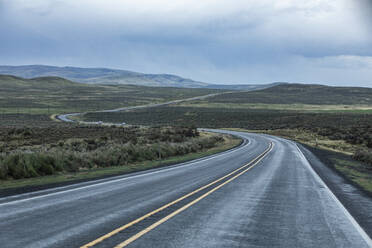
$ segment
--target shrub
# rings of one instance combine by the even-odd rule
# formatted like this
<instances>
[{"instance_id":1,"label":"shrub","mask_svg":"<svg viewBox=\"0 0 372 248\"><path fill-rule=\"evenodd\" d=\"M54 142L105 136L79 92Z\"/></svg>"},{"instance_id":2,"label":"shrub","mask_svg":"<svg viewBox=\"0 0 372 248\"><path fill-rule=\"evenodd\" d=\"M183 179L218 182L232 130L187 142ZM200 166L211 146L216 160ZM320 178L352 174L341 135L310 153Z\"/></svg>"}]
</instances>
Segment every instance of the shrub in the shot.
<instances>
[{"instance_id":1,"label":"shrub","mask_svg":"<svg viewBox=\"0 0 372 248\"><path fill-rule=\"evenodd\" d=\"M4 163L2 158L0 158L0 179L7 179L8 175L8 168Z\"/></svg>"},{"instance_id":2,"label":"shrub","mask_svg":"<svg viewBox=\"0 0 372 248\"><path fill-rule=\"evenodd\" d=\"M55 171L52 165L45 162L46 161L40 161L42 162L40 167L39 170L41 174L46 175L50 175L54 174Z\"/></svg>"},{"instance_id":3,"label":"shrub","mask_svg":"<svg viewBox=\"0 0 372 248\"><path fill-rule=\"evenodd\" d=\"M4 163L7 167L9 176L14 178L15 179L19 179L27 177L26 168L24 161L20 154L13 154L9 156L4 160Z\"/></svg>"},{"instance_id":4,"label":"shrub","mask_svg":"<svg viewBox=\"0 0 372 248\"><path fill-rule=\"evenodd\" d=\"M64 170L68 171L69 172L75 172L79 171L79 163L78 163L76 158L73 154L69 153L71 154L64 154L61 159L63 166Z\"/></svg>"},{"instance_id":5,"label":"shrub","mask_svg":"<svg viewBox=\"0 0 372 248\"><path fill-rule=\"evenodd\" d=\"M370 150L358 150L354 153L353 157L354 159L362 162L366 164L367 165L367 169L372 170L372 151Z\"/></svg>"},{"instance_id":6,"label":"shrub","mask_svg":"<svg viewBox=\"0 0 372 248\"><path fill-rule=\"evenodd\" d=\"M366 139L366 145L368 148L372 148L372 135L369 135Z\"/></svg>"},{"instance_id":7,"label":"shrub","mask_svg":"<svg viewBox=\"0 0 372 248\"><path fill-rule=\"evenodd\" d=\"M169 128L171 127L153 128L114 128L88 127L94 131L101 132L100 136L92 136L88 138L79 138L80 136L61 140L60 134L58 134L58 138L52 143L39 147L28 152L21 152L15 153L16 148L11 148L11 144L5 142L8 154L0 155L0 179L12 178L17 179L49 175L55 174L59 172L77 172L83 168L107 167L112 166L121 166L137 162L168 158L169 157L179 155L184 155L191 152L196 152L213 147L223 139L220 137L204 137L196 138L199 134L196 128L183 127ZM26 129L12 129L8 132L18 136L30 131ZM37 131L31 130L30 133L33 139L39 137ZM75 132L79 133L85 131L80 128ZM26 143L24 143L18 146L22 146Z\"/></svg>"}]
</instances>

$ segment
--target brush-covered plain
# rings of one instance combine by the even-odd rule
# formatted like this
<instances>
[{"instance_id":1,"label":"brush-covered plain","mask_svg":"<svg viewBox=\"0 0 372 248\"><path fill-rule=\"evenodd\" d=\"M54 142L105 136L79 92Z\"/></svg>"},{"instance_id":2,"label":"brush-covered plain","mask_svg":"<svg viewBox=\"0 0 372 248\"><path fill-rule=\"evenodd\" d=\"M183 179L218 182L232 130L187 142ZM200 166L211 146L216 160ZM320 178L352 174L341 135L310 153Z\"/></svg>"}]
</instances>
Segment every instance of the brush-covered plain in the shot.
<instances>
[{"instance_id":1,"label":"brush-covered plain","mask_svg":"<svg viewBox=\"0 0 372 248\"><path fill-rule=\"evenodd\" d=\"M207 155L234 147L239 144L241 140L223 135L200 133L193 127L119 127L70 125L67 127L53 126L41 128L0 128L0 188L13 187L38 182L42 183L69 180L72 174L75 179L115 173L123 173L146 169L170 163L175 163ZM35 178L45 177L50 176L44 180L28 180Z\"/></svg>"}]
</instances>

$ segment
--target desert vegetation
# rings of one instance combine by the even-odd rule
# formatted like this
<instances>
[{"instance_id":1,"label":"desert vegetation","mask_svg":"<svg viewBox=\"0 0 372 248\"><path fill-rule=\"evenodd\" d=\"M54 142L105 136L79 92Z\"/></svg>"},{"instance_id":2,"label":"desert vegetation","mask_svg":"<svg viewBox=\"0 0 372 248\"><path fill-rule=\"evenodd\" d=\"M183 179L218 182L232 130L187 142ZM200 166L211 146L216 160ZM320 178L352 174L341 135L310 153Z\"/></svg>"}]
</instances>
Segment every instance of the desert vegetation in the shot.
<instances>
[{"instance_id":1,"label":"desert vegetation","mask_svg":"<svg viewBox=\"0 0 372 248\"><path fill-rule=\"evenodd\" d=\"M146 124L167 125L172 122L175 125L180 125L185 122L193 123L194 125L215 128L242 128L250 130L296 130L297 133L308 132L321 136L333 141L340 140L358 147L348 152L355 153L354 158L358 160L371 164L372 163L371 156L361 155L360 154L372 154L372 114L365 114L345 112L323 113L306 113L298 111L288 111L245 109L234 109L228 110L224 109L210 108L174 107L164 107L151 111L143 110L135 112L121 113L112 113L103 115L96 117L92 114L88 114L86 118L92 119L99 118L104 118L104 120L125 118L130 123L137 123L141 122Z\"/></svg>"},{"instance_id":2,"label":"desert vegetation","mask_svg":"<svg viewBox=\"0 0 372 248\"><path fill-rule=\"evenodd\" d=\"M72 126L61 128L57 126L43 128L0 128L0 179L18 179L36 177L67 172L76 172L105 167L122 166L127 166L144 161L162 160L171 157L204 151L224 143L224 138L219 135L201 135L195 127L154 127L150 128L136 127Z\"/></svg>"},{"instance_id":3,"label":"desert vegetation","mask_svg":"<svg viewBox=\"0 0 372 248\"><path fill-rule=\"evenodd\" d=\"M370 150L358 150L353 154L353 158L359 161L364 162L364 163L369 166L366 166L368 170L372 171L372 151Z\"/></svg>"},{"instance_id":4,"label":"desert vegetation","mask_svg":"<svg viewBox=\"0 0 372 248\"><path fill-rule=\"evenodd\" d=\"M372 88L352 87L332 87L323 85L299 84L281 84L279 85L258 91L244 92L239 92L215 97L208 99L208 102L213 103L236 103L240 104L249 103L272 104L302 104L325 105L372 105Z\"/></svg>"}]
</instances>

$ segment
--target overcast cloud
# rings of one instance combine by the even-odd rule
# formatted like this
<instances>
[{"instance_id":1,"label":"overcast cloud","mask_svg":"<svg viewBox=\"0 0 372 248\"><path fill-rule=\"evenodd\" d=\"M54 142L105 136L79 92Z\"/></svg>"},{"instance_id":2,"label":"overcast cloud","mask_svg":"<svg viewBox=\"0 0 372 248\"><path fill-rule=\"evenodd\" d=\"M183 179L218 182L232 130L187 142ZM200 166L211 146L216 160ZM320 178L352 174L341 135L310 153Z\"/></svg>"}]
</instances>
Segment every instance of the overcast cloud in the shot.
<instances>
[{"instance_id":1,"label":"overcast cloud","mask_svg":"<svg viewBox=\"0 0 372 248\"><path fill-rule=\"evenodd\" d=\"M213 83L265 83L279 81L344 85L372 86L372 6L370 0L240 0L113 0L0 0L0 65L40 64L80 66L85 67L107 67L155 73L172 73L202 81Z\"/></svg>"}]
</instances>

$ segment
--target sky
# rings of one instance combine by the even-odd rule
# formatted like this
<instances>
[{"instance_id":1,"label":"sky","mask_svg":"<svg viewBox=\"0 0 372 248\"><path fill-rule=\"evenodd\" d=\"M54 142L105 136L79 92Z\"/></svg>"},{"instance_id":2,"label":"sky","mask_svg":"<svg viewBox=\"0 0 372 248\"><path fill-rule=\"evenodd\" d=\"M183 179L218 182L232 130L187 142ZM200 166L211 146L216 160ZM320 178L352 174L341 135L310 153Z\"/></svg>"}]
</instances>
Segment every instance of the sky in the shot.
<instances>
[{"instance_id":1,"label":"sky","mask_svg":"<svg viewBox=\"0 0 372 248\"><path fill-rule=\"evenodd\" d=\"M63 66L96 67L104 67L129 70L148 73L169 73L209 83L238 84L257 84L275 82L318 83L345 86L372 86L372 0L175 0L0 0L0 65L11 65L41 64Z\"/></svg>"}]
</instances>

